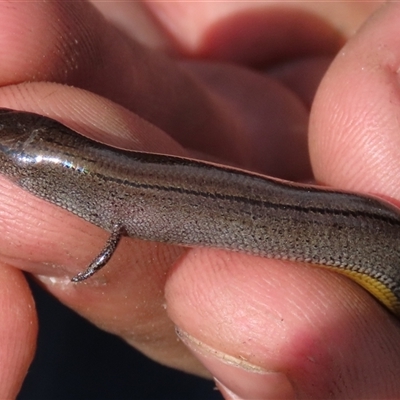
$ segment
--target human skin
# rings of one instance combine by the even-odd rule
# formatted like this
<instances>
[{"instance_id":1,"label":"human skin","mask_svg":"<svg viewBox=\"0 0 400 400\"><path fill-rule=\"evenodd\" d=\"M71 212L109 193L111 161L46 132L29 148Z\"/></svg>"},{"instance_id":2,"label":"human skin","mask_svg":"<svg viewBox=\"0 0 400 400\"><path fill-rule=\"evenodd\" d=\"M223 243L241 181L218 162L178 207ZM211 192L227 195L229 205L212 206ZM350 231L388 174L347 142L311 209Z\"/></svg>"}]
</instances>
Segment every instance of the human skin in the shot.
<instances>
[{"instance_id":1,"label":"human skin","mask_svg":"<svg viewBox=\"0 0 400 400\"><path fill-rule=\"evenodd\" d=\"M215 159L267 174L299 181L314 179L322 185L400 200L398 180L400 163L398 72L400 61L399 31L400 4L341 3L121 3L119 7L105 3L4 3L0 4L0 86L0 106L41 113L55 118L88 136L126 148ZM24 192L0 177L0 224L3 238L0 242L0 309L2 324L0 331L0 398L15 398L34 354L37 325L34 302L20 269L32 273L53 296L101 328L122 337L125 341L160 363L205 377L214 377L225 398L396 398L400 392L396 371L400 368L398 321L359 286L339 275L297 263L269 260L210 249L187 249L125 238L108 268L83 284L71 284L67 279L82 270L104 244L107 233ZM362 29L354 32L367 19Z\"/></svg>"}]
</instances>

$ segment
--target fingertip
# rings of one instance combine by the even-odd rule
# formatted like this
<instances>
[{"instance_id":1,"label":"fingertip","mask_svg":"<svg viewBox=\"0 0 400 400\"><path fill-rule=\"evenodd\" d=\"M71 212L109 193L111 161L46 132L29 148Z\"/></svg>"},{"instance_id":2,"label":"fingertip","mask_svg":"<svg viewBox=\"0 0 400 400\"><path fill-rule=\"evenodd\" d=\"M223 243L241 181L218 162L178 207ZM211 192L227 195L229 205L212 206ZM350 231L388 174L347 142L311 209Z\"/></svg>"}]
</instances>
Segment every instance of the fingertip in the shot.
<instances>
[{"instance_id":1,"label":"fingertip","mask_svg":"<svg viewBox=\"0 0 400 400\"><path fill-rule=\"evenodd\" d=\"M400 92L398 88L398 73L400 62L398 20L400 16L400 5L393 3L382 7L344 47L337 56L321 83L314 102L310 119L310 154L315 175L318 181L344 189L385 195L398 198L400 194L397 183L400 172L400 137L398 133L398 120L400 116Z\"/></svg>"},{"instance_id":2,"label":"fingertip","mask_svg":"<svg viewBox=\"0 0 400 400\"><path fill-rule=\"evenodd\" d=\"M353 397L367 393L392 395L397 389L384 377L388 368L397 370L399 361L396 344L399 334L397 321L365 291L343 276L318 268L233 254L198 249L186 256L172 271L166 287L167 310L173 322L177 325L180 338L213 376L241 399L245 392L250 393L249 382L260 398L285 398L292 392L299 397L327 398L332 395Z\"/></svg>"}]
</instances>

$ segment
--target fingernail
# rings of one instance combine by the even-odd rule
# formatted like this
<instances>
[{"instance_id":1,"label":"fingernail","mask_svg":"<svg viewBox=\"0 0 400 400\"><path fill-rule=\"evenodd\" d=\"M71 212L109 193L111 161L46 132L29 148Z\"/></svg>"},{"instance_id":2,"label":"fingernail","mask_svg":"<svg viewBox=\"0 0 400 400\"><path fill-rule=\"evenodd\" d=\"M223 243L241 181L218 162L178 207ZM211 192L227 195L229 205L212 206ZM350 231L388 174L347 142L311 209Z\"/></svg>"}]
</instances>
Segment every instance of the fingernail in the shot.
<instances>
[{"instance_id":1,"label":"fingernail","mask_svg":"<svg viewBox=\"0 0 400 400\"><path fill-rule=\"evenodd\" d=\"M237 358L214 349L181 330L177 328L177 334L182 341L194 354L210 372L214 377L217 385L226 398L234 400L240 400L255 399L260 400L277 399L295 399L295 393L291 383L284 373L263 368L252 364L243 359Z\"/></svg>"}]
</instances>

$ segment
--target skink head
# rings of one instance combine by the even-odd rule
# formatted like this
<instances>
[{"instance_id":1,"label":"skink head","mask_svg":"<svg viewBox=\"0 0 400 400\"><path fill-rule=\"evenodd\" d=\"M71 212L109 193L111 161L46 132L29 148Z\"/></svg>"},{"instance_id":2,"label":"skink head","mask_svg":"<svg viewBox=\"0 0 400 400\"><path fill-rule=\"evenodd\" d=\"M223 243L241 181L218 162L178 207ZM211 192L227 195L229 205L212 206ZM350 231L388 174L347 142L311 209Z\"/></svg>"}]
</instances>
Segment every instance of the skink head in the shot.
<instances>
[{"instance_id":1,"label":"skink head","mask_svg":"<svg viewBox=\"0 0 400 400\"><path fill-rule=\"evenodd\" d=\"M6 109L0 109L0 173L16 180L23 171L21 169L26 162L33 159L28 149L30 145L35 139L35 131L37 124L37 116L28 113L24 113Z\"/></svg>"},{"instance_id":2,"label":"skink head","mask_svg":"<svg viewBox=\"0 0 400 400\"><path fill-rule=\"evenodd\" d=\"M71 135L70 130L61 124L49 118L31 113L15 111L6 109L0 109L0 174L4 175L19 184L28 177L32 177L36 178L49 176L55 168L64 167L70 168L74 163L74 156L66 156L66 150L76 138L78 135Z\"/></svg>"}]
</instances>

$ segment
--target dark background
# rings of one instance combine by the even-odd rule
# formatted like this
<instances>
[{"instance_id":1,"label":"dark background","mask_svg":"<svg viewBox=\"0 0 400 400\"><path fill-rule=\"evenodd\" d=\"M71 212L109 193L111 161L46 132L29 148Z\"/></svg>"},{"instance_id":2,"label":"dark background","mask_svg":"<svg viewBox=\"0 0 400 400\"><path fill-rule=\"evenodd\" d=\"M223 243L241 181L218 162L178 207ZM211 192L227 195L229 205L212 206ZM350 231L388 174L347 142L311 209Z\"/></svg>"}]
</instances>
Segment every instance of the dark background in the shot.
<instances>
[{"instance_id":1,"label":"dark background","mask_svg":"<svg viewBox=\"0 0 400 400\"><path fill-rule=\"evenodd\" d=\"M55 399L59 400L120 399L160 399L221 400L222 396L217 391L213 382L158 365L130 347L118 338L102 331L90 324L57 301L34 283L30 281L31 286L36 302L39 318L38 350L17 400L40 400Z\"/></svg>"}]
</instances>

